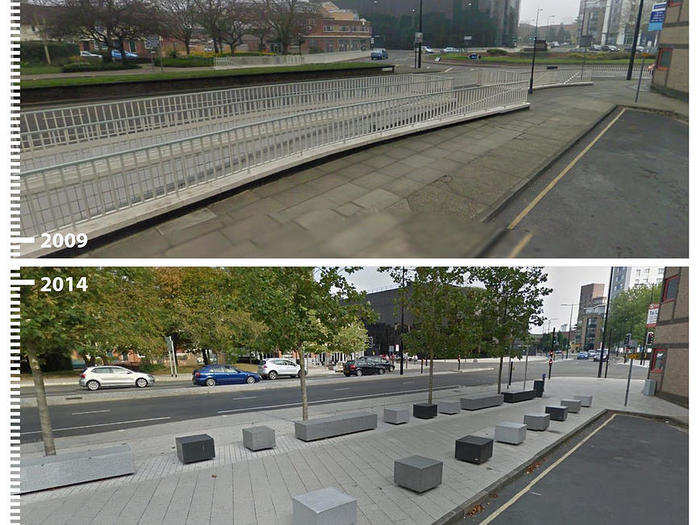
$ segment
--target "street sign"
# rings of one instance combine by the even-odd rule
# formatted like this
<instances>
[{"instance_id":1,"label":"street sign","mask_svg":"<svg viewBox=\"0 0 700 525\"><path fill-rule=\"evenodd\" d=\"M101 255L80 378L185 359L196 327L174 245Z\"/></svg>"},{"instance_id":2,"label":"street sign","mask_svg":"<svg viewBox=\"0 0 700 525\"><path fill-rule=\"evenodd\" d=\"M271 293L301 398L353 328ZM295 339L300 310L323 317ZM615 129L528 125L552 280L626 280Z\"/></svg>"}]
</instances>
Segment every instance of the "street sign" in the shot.
<instances>
[{"instance_id":1,"label":"street sign","mask_svg":"<svg viewBox=\"0 0 700 525\"><path fill-rule=\"evenodd\" d=\"M416 32L415 35L414 42L418 44L423 42L423 33L421 32Z\"/></svg>"},{"instance_id":2,"label":"street sign","mask_svg":"<svg viewBox=\"0 0 700 525\"><path fill-rule=\"evenodd\" d=\"M650 18L648 26L648 31L661 31L665 20L667 2L654 3L651 10Z\"/></svg>"},{"instance_id":3,"label":"street sign","mask_svg":"<svg viewBox=\"0 0 700 525\"><path fill-rule=\"evenodd\" d=\"M656 326L658 318L659 308L659 303L653 303L648 306L647 320L646 322L647 328L651 328Z\"/></svg>"}]
</instances>

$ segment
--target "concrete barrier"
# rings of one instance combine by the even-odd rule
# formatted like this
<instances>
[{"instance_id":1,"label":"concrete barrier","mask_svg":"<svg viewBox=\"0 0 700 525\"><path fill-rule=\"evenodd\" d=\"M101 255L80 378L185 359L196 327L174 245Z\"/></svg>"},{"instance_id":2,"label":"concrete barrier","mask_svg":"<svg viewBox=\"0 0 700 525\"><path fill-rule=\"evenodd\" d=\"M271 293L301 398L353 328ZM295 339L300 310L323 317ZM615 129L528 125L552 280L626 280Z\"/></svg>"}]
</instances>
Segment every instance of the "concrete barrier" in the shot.
<instances>
[{"instance_id":1,"label":"concrete barrier","mask_svg":"<svg viewBox=\"0 0 700 525\"><path fill-rule=\"evenodd\" d=\"M504 392L504 403L515 403L530 400L536 397L536 390L527 390L525 391L520 391Z\"/></svg>"},{"instance_id":2,"label":"concrete barrier","mask_svg":"<svg viewBox=\"0 0 700 525\"><path fill-rule=\"evenodd\" d=\"M397 485L411 490L418 493L423 493L441 484L442 480L443 462L425 457L415 455L405 458L395 460L394 465L394 481Z\"/></svg>"},{"instance_id":3,"label":"concrete barrier","mask_svg":"<svg viewBox=\"0 0 700 525\"><path fill-rule=\"evenodd\" d=\"M125 444L107 448L68 453L20 460L20 494L44 490L81 483L126 475L135 474L135 469L132 450L129 445Z\"/></svg>"},{"instance_id":4,"label":"concrete barrier","mask_svg":"<svg viewBox=\"0 0 700 525\"><path fill-rule=\"evenodd\" d=\"M535 414L528 414L524 415L524 422L528 430L541 431L547 430L549 426L550 420L550 415L547 413L537 413Z\"/></svg>"},{"instance_id":5,"label":"concrete barrier","mask_svg":"<svg viewBox=\"0 0 700 525\"><path fill-rule=\"evenodd\" d=\"M329 487L292 497L292 525L355 525L357 521L357 499L333 487Z\"/></svg>"},{"instance_id":6,"label":"concrete barrier","mask_svg":"<svg viewBox=\"0 0 700 525\"><path fill-rule=\"evenodd\" d=\"M452 415L457 414L461 411L460 401L438 401L438 412L443 414L447 414Z\"/></svg>"},{"instance_id":7,"label":"concrete barrier","mask_svg":"<svg viewBox=\"0 0 700 525\"><path fill-rule=\"evenodd\" d=\"M274 448L276 443L275 438L275 430L266 426L256 426L242 429L243 443L246 448L252 451L256 451Z\"/></svg>"},{"instance_id":8,"label":"concrete barrier","mask_svg":"<svg viewBox=\"0 0 700 525\"><path fill-rule=\"evenodd\" d=\"M573 399L581 401L581 406L584 407L588 407L592 406L593 395L575 395L571 397L573 398Z\"/></svg>"},{"instance_id":9,"label":"concrete barrier","mask_svg":"<svg viewBox=\"0 0 700 525\"><path fill-rule=\"evenodd\" d=\"M295 421L295 437L303 441L311 441L374 429L377 429L377 414L366 412L355 412L353 413L343 414L313 419L305 421Z\"/></svg>"},{"instance_id":10,"label":"concrete barrier","mask_svg":"<svg viewBox=\"0 0 700 525\"><path fill-rule=\"evenodd\" d=\"M527 428L525 424L512 422L501 422L495 426L495 441L517 445L525 441L526 433Z\"/></svg>"},{"instance_id":11,"label":"concrete barrier","mask_svg":"<svg viewBox=\"0 0 700 525\"><path fill-rule=\"evenodd\" d=\"M410 413L408 408L384 408L384 422L392 424L400 424L407 423L410 418Z\"/></svg>"},{"instance_id":12,"label":"concrete barrier","mask_svg":"<svg viewBox=\"0 0 700 525\"><path fill-rule=\"evenodd\" d=\"M461 398L460 399L461 408L465 410L477 410L502 405L504 398L503 394L479 394Z\"/></svg>"}]
</instances>

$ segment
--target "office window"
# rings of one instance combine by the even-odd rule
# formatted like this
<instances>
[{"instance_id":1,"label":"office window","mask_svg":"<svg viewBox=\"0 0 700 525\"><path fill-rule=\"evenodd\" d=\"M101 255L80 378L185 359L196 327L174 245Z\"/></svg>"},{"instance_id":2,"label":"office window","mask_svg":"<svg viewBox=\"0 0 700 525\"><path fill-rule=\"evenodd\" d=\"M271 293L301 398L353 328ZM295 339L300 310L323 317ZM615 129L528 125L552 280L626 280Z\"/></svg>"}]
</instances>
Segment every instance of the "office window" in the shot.
<instances>
[{"instance_id":1,"label":"office window","mask_svg":"<svg viewBox=\"0 0 700 525\"><path fill-rule=\"evenodd\" d=\"M679 280L679 276L675 275L665 280L664 285L662 298L662 302L671 301L676 299L678 290Z\"/></svg>"},{"instance_id":2,"label":"office window","mask_svg":"<svg viewBox=\"0 0 700 525\"><path fill-rule=\"evenodd\" d=\"M666 70L670 67L673 49L671 48L660 48L658 54L656 68L659 70Z\"/></svg>"}]
</instances>

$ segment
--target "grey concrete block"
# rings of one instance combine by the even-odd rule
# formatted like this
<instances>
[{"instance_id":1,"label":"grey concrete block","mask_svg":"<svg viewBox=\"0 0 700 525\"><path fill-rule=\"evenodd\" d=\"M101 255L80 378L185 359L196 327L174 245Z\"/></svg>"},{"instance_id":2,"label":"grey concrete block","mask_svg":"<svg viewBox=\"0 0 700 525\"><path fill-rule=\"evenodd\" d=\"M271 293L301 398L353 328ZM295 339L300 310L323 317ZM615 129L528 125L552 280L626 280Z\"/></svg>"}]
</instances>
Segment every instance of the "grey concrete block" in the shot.
<instances>
[{"instance_id":1,"label":"grey concrete block","mask_svg":"<svg viewBox=\"0 0 700 525\"><path fill-rule=\"evenodd\" d=\"M645 379L643 387L642 394L646 396L651 396L655 395L656 389L656 381L652 379Z\"/></svg>"},{"instance_id":2,"label":"grey concrete block","mask_svg":"<svg viewBox=\"0 0 700 525\"><path fill-rule=\"evenodd\" d=\"M568 408L564 406L548 406L545 408L545 412L550 415L550 420L555 421L565 421L567 418Z\"/></svg>"},{"instance_id":3,"label":"grey concrete block","mask_svg":"<svg viewBox=\"0 0 700 525\"><path fill-rule=\"evenodd\" d=\"M465 410L476 410L501 405L503 402L503 394L479 394L460 398L461 408Z\"/></svg>"},{"instance_id":4,"label":"grey concrete block","mask_svg":"<svg viewBox=\"0 0 700 525\"><path fill-rule=\"evenodd\" d=\"M201 461L212 460L215 456L214 441L212 437L206 434L177 437L175 439L178 459L184 464L192 463Z\"/></svg>"},{"instance_id":5,"label":"grey concrete block","mask_svg":"<svg viewBox=\"0 0 700 525\"><path fill-rule=\"evenodd\" d=\"M438 401L438 412L444 414L458 414L461 410L461 406L460 401Z\"/></svg>"},{"instance_id":6,"label":"grey concrete block","mask_svg":"<svg viewBox=\"0 0 700 525\"><path fill-rule=\"evenodd\" d=\"M478 436L469 435L456 440L455 445L455 458L459 460L477 464L483 463L493 456L493 440L491 439Z\"/></svg>"},{"instance_id":7,"label":"grey concrete block","mask_svg":"<svg viewBox=\"0 0 700 525\"><path fill-rule=\"evenodd\" d=\"M512 422L501 422L495 426L495 441L512 444L516 445L525 441L526 433L527 428L525 424Z\"/></svg>"},{"instance_id":8,"label":"grey concrete block","mask_svg":"<svg viewBox=\"0 0 700 525\"><path fill-rule=\"evenodd\" d=\"M275 430L265 426L256 426L242 429L243 441L245 448L255 451L274 448L276 443L275 440Z\"/></svg>"},{"instance_id":9,"label":"grey concrete block","mask_svg":"<svg viewBox=\"0 0 700 525\"><path fill-rule=\"evenodd\" d=\"M416 455L394 461L394 482L399 486L421 493L431 489L441 484L442 478L443 463L440 461Z\"/></svg>"},{"instance_id":10,"label":"grey concrete block","mask_svg":"<svg viewBox=\"0 0 700 525\"><path fill-rule=\"evenodd\" d=\"M528 430L541 431L547 430L549 426L550 420L550 415L546 413L537 413L535 414L528 414L524 415L524 422Z\"/></svg>"},{"instance_id":11,"label":"grey concrete block","mask_svg":"<svg viewBox=\"0 0 700 525\"><path fill-rule=\"evenodd\" d=\"M581 406L584 407L588 407L592 406L593 395L574 395L573 398L574 399L581 401Z\"/></svg>"},{"instance_id":12,"label":"grey concrete block","mask_svg":"<svg viewBox=\"0 0 700 525\"><path fill-rule=\"evenodd\" d=\"M313 419L305 421L295 421L295 434L296 438L304 441L310 441L368 430L377 429L377 414L366 412L355 412L353 413L342 414Z\"/></svg>"},{"instance_id":13,"label":"grey concrete block","mask_svg":"<svg viewBox=\"0 0 700 525\"><path fill-rule=\"evenodd\" d=\"M385 408L383 417L385 422L392 424L398 424L407 423L410 418L410 413L408 408Z\"/></svg>"},{"instance_id":14,"label":"grey concrete block","mask_svg":"<svg viewBox=\"0 0 700 525\"><path fill-rule=\"evenodd\" d=\"M567 407L569 413L579 413L581 406L581 401L573 399L561 399L561 405Z\"/></svg>"},{"instance_id":15,"label":"grey concrete block","mask_svg":"<svg viewBox=\"0 0 700 525\"><path fill-rule=\"evenodd\" d=\"M333 487L329 487L292 497L292 525L355 525L357 521L357 499Z\"/></svg>"},{"instance_id":16,"label":"grey concrete block","mask_svg":"<svg viewBox=\"0 0 700 525\"><path fill-rule=\"evenodd\" d=\"M107 448L67 453L59 453L53 456L20 459L20 490L21 494L114 477L135 474L133 454L129 445L124 444Z\"/></svg>"}]
</instances>

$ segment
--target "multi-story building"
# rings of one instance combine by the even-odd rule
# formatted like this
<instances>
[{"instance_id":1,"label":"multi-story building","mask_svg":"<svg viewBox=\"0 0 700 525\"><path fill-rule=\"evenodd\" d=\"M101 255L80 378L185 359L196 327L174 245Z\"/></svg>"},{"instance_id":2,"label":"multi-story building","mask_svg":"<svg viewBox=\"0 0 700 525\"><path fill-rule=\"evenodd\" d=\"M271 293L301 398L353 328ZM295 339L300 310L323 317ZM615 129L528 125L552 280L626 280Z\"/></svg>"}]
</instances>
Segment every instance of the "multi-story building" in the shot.
<instances>
[{"instance_id":1,"label":"multi-story building","mask_svg":"<svg viewBox=\"0 0 700 525\"><path fill-rule=\"evenodd\" d=\"M659 312L655 330L655 338L651 362L648 377L656 381L656 395L688 407L689 355L689 276L687 267L667 267L665 271Z\"/></svg>"},{"instance_id":2,"label":"multi-story building","mask_svg":"<svg viewBox=\"0 0 700 525\"><path fill-rule=\"evenodd\" d=\"M602 340L602 323L601 321L604 317L604 307L606 302L605 291L605 284L601 283L591 283L581 287L576 320L577 320L572 342L572 351L581 350L588 350L596 348L596 343Z\"/></svg>"},{"instance_id":3,"label":"multi-story building","mask_svg":"<svg viewBox=\"0 0 700 525\"><path fill-rule=\"evenodd\" d=\"M605 45L614 45L624 49L633 45L634 35L640 0L580 0L579 11L579 35L590 35L590 44ZM653 40L654 36L645 31L651 10L653 2L649 1L644 3L638 45L645 45Z\"/></svg>"},{"instance_id":4,"label":"multi-story building","mask_svg":"<svg viewBox=\"0 0 700 525\"><path fill-rule=\"evenodd\" d=\"M371 48L372 26L366 19L358 17L357 12L340 8L332 2L322 2L318 7L320 16L316 20L311 32L307 35L302 49L312 52L329 52L363 50Z\"/></svg>"},{"instance_id":5,"label":"multi-story building","mask_svg":"<svg viewBox=\"0 0 700 525\"><path fill-rule=\"evenodd\" d=\"M653 286L659 283L663 280L664 272L664 267L613 267L612 286L610 296L612 300L623 291L626 291L636 286Z\"/></svg>"},{"instance_id":6,"label":"multi-story building","mask_svg":"<svg viewBox=\"0 0 700 525\"><path fill-rule=\"evenodd\" d=\"M688 100L689 82L689 2L685 0L668 0L664 25L659 38L657 59L651 86L653 90L684 100Z\"/></svg>"}]
</instances>

